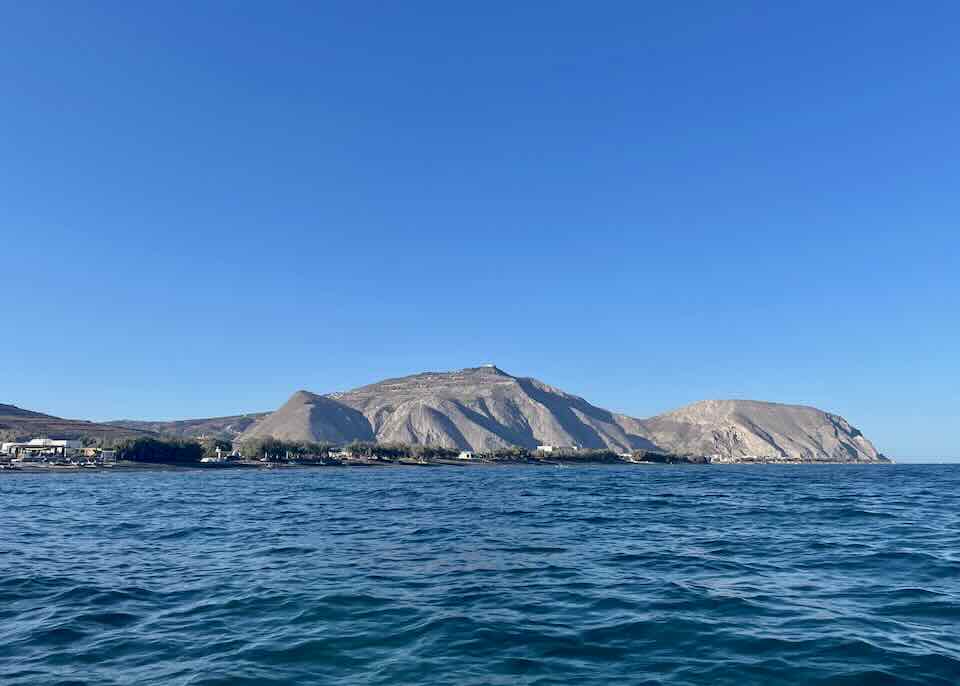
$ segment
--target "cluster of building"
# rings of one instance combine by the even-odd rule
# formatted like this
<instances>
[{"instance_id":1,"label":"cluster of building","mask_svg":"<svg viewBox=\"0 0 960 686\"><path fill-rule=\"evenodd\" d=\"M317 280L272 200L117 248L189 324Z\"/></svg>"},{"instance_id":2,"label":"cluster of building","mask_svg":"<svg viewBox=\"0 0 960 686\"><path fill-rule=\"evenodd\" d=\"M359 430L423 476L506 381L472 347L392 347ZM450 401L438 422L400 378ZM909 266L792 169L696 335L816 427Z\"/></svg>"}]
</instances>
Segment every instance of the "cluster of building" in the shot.
<instances>
[{"instance_id":1,"label":"cluster of building","mask_svg":"<svg viewBox=\"0 0 960 686\"><path fill-rule=\"evenodd\" d=\"M0 445L0 461L12 464L97 464L116 462L116 451L83 446L80 440L63 440L44 438L35 438L25 442L5 442Z\"/></svg>"}]
</instances>

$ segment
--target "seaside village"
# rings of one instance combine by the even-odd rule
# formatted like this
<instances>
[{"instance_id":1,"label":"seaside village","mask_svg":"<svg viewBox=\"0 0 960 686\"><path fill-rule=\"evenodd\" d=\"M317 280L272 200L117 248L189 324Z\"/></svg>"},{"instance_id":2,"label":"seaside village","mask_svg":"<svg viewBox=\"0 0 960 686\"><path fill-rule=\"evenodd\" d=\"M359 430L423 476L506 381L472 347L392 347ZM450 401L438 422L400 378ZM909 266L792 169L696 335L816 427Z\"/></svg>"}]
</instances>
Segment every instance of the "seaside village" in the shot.
<instances>
[{"instance_id":1,"label":"seaside village","mask_svg":"<svg viewBox=\"0 0 960 686\"><path fill-rule=\"evenodd\" d=\"M5 442L0 445L0 466L41 465L84 467L112 466L116 461L116 451L92 447L84 447L80 440L61 440L45 438L35 438L25 442Z\"/></svg>"},{"instance_id":2,"label":"seaside village","mask_svg":"<svg viewBox=\"0 0 960 686\"><path fill-rule=\"evenodd\" d=\"M117 451L96 447L85 447L81 440L67 439L34 438L25 442L0 442L0 468L7 467L11 468L32 466L41 467L110 467L117 463ZM217 447L214 455L205 456L199 462L209 464L223 464L247 461L268 461L301 462L292 454L281 455L259 455L246 460L239 449L226 449ZM349 446L329 450L325 457L334 460L362 460L367 456L357 452ZM535 453L543 457L562 452L578 452L578 446L539 445ZM450 457L462 461L481 459L483 455L470 451L461 451Z\"/></svg>"},{"instance_id":3,"label":"seaside village","mask_svg":"<svg viewBox=\"0 0 960 686\"><path fill-rule=\"evenodd\" d=\"M210 455L201 459L201 463L226 463L243 461L244 457L240 449L236 448L230 450L217 447L214 455ZM332 460L363 460L369 456L348 446L329 449L324 456ZM539 445L536 450L536 454L543 456L561 452L574 453L580 449L574 446ZM297 457L289 453L283 455L270 455L254 456L252 459L264 462L275 460L294 462L298 461ZM457 455L450 455L454 459L465 461L483 459L483 454L472 451L460 451Z\"/></svg>"},{"instance_id":4,"label":"seaside village","mask_svg":"<svg viewBox=\"0 0 960 686\"><path fill-rule=\"evenodd\" d=\"M640 463L647 461L636 452L618 453L602 450L588 450L576 445L538 445L534 450L526 451L479 452L468 450L437 449L428 456L421 454L397 452L397 447L388 444L377 447L373 444L349 445L324 447L319 454L306 454L290 451L266 452L251 454L249 448L243 449L235 445L230 448L217 447L214 453L201 458L201 463L212 464L249 463L253 462L299 464L365 464L373 462L415 463L420 464L435 463L525 461L539 463L580 457L587 460L600 454L616 457L617 461ZM409 451L412 446L402 446Z\"/></svg>"},{"instance_id":5,"label":"seaside village","mask_svg":"<svg viewBox=\"0 0 960 686\"><path fill-rule=\"evenodd\" d=\"M541 444L531 451L520 448L490 452L480 452L432 447L357 442L342 446L285 443L268 439L258 444L232 444L228 441L201 436L194 440L178 443L155 439L142 439L147 447L116 446L112 449L87 446L81 440L43 437L21 442L0 442L0 469L66 469L132 466L136 463L222 467L241 467L297 465L452 464L498 462L524 462L536 464L607 462L645 464L690 462L704 464L721 461L718 456L695 458L645 450L623 453L610 450L593 450L574 445ZM177 455L163 450L171 448L189 453Z\"/></svg>"}]
</instances>

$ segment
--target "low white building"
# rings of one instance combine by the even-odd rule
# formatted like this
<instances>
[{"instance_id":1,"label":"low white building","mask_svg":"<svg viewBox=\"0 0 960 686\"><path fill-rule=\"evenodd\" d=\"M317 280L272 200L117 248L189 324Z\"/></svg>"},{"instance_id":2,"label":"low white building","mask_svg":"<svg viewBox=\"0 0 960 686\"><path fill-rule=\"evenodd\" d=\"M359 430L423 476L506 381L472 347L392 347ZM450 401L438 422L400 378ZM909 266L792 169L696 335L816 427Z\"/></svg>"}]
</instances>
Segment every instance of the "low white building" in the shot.
<instances>
[{"instance_id":1,"label":"low white building","mask_svg":"<svg viewBox=\"0 0 960 686\"><path fill-rule=\"evenodd\" d=\"M537 445L537 452L545 453L564 452L574 452L578 450L578 446L564 446L552 445L546 444L548 445Z\"/></svg>"},{"instance_id":2,"label":"low white building","mask_svg":"<svg viewBox=\"0 0 960 686\"><path fill-rule=\"evenodd\" d=\"M217 446L215 456L209 456L201 458L201 463L224 463L241 459L240 451L234 450L227 450Z\"/></svg>"},{"instance_id":3,"label":"low white building","mask_svg":"<svg viewBox=\"0 0 960 686\"><path fill-rule=\"evenodd\" d=\"M30 440L26 445L30 447L72 449L78 449L82 448L82 442L79 440L59 440L44 438L36 438Z\"/></svg>"},{"instance_id":4,"label":"low white building","mask_svg":"<svg viewBox=\"0 0 960 686\"><path fill-rule=\"evenodd\" d=\"M458 459L465 460L470 460L474 459L475 454L471 451L463 451L458 454Z\"/></svg>"},{"instance_id":5,"label":"low white building","mask_svg":"<svg viewBox=\"0 0 960 686\"><path fill-rule=\"evenodd\" d=\"M36 438L26 442L7 442L2 444L2 454L14 457L40 457L44 456L55 457L66 457L75 455L83 446L80 440L62 440L43 438Z\"/></svg>"}]
</instances>

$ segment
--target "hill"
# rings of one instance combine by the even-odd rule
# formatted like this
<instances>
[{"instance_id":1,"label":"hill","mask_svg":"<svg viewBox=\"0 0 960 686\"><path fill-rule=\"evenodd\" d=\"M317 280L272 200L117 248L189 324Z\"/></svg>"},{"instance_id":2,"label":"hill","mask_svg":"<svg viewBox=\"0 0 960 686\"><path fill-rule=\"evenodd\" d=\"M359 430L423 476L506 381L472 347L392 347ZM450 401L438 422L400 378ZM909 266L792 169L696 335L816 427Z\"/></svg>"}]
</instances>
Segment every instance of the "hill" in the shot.
<instances>
[{"instance_id":1,"label":"hill","mask_svg":"<svg viewBox=\"0 0 960 686\"><path fill-rule=\"evenodd\" d=\"M112 440L145 435L154 435L152 432L128 427L120 427L86 421L65 419L20 408L14 405L0 404L0 438L4 441L16 441L39 437L67 439L86 439L96 441Z\"/></svg>"},{"instance_id":2,"label":"hill","mask_svg":"<svg viewBox=\"0 0 960 686\"><path fill-rule=\"evenodd\" d=\"M231 440L247 430L257 422L272 413L253 413L249 414L213 418L164 421L118 420L105 423L111 426L146 431L169 437L186 438L210 437Z\"/></svg>"},{"instance_id":3,"label":"hill","mask_svg":"<svg viewBox=\"0 0 960 686\"><path fill-rule=\"evenodd\" d=\"M769 459L797 459L805 461L872 462L886 460L862 433L841 417L812 407L746 400L706 400L642 421L641 431L664 450L686 454L717 455L728 458L762 457Z\"/></svg>"},{"instance_id":4,"label":"hill","mask_svg":"<svg viewBox=\"0 0 960 686\"><path fill-rule=\"evenodd\" d=\"M514 377L494 367L479 367L453 372L431 372L384 381L347 392L321 396L304 391L298 392L279 410L250 428L240 439L271 436L291 440L335 441L364 440L434 445L456 449L487 450L517 446L532 448L544 443L591 448L608 448L619 451L654 447L648 440L630 433L631 424L618 416L534 379Z\"/></svg>"}]
</instances>

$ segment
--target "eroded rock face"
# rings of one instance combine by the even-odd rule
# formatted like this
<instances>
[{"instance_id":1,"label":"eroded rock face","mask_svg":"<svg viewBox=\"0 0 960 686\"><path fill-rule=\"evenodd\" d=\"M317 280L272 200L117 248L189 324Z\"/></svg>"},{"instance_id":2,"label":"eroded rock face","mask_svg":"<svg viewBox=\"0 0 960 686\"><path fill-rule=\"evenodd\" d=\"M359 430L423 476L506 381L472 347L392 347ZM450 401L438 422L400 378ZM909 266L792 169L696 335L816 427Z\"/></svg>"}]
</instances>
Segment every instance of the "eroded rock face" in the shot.
<instances>
[{"instance_id":1,"label":"eroded rock face","mask_svg":"<svg viewBox=\"0 0 960 686\"><path fill-rule=\"evenodd\" d=\"M479 367L444 373L431 372L384 381L347 392L314 397L327 399L325 405L315 402L308 418L299 392L283 407L245 432L240 438L269 436L300 440L331 440L333 425L346 440L374 438L378 441L436 445L467 450L487 450L517 446L533 448L541 444L613 449L619 451L654 447L644 437L631 433L634 427L619 416L534 379L514 377L494 367ZM350 410L359 413L367 421L364 426L352 422L349 427L359 430L349 437L337 417Z\"/></svg>"},{"instance_id":2,"label":"eroded rock face","mask_svg":"<svg viewBox=\"0 0 960 686\"><path fill-rule=\"evenodd\" d=\"M810 461L849 462L877 462L886 460L866 438L843 418L811 407L746 400L707 400L642 421L640 431L662 448L681 453L715 455L729 459L755 457L771 460L782 459Z\"/></svg>"},{"instance_id":3,"label":"eroded rock face","mask_svg":"<svg viewBox=\"0 0 960 686\"><path fill-rule=\"evenodd\" d=\"M704 401L646 420L613 413L537 380L510 375L494 367L481 367L452 372L430 372L388 380L346 392L322 396L302 391L295 394L282 408L260 420L239 437L272 437L288 440L343 442L362 440L436 445L451 448L482 451L515 446L533 448L541 444L609 449L620 452L638 449L659 450L688 455L711 455L729 459L753 458L816 461L877 462L885 459L861 433L840 417L814 408L744 400Z\"/></svg>"}]
</instances>

